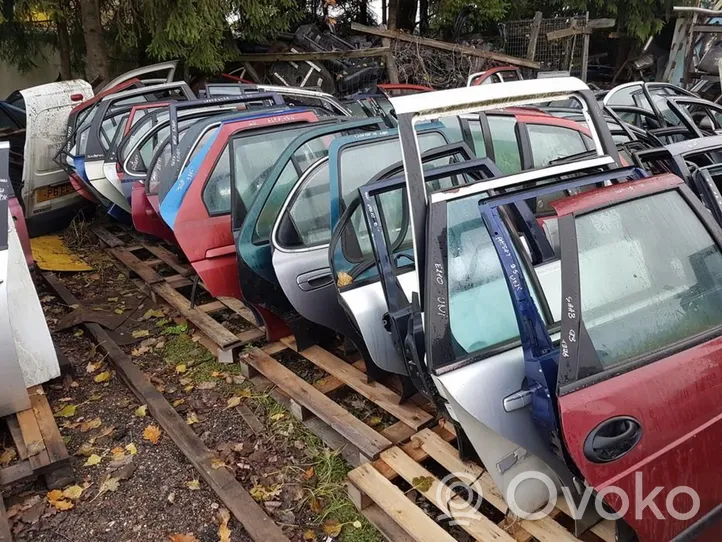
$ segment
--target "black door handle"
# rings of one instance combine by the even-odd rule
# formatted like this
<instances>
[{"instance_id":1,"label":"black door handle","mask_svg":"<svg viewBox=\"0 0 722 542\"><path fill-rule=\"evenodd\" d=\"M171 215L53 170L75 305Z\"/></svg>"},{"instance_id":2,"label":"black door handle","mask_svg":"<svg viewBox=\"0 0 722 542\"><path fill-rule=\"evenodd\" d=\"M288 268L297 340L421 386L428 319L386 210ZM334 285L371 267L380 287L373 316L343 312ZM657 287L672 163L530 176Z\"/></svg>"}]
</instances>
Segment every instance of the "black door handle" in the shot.
<instances>
[{"instance_id":1,"label":"black door handle","mask_svg":"<svg viewBox=\"0 0 722 542\"><path fill-rule=\"evenodd\" d=\"M640 441L642 434L642 427L636 419L628 416L621 416L606 420L597 426L587 437L584 443L584 455L590 461L596 463L605 463L619 459L631 451Z\"/></svg>"}]
</instances>

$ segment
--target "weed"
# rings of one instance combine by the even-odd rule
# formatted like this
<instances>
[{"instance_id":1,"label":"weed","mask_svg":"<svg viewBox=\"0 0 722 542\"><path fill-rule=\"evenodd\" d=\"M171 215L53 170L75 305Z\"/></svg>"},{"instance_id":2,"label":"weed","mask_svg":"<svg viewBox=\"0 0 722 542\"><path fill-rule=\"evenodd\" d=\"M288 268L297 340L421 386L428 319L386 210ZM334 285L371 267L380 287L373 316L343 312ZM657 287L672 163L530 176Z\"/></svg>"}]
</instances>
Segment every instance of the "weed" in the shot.
<instances>
[{"instance_id":1,"label":"weed","mask_svg":"<svg viewBox=\"0 0 722 542\"><path fill-rule=\"evenodd\" d=\"M182 323L174 326L170 326L166 328L162 331L162 334L167 335L180 335L184 334L188 331L188 327L186 322L182 322Z\"/></svg>"},{"instance_id":2,"label":"weed","mask_svg":"<svg viewBox=\"0 0 722 542\"><path fill-rule=\"evenodd\" d=\"M192 340L188 335L183 334L175 336L166 342L163 352L163 359L167 364L172 365L184 364L188 367L206 363L215 360L214 356L202 345Z\"/></svg>"}]
</instances>

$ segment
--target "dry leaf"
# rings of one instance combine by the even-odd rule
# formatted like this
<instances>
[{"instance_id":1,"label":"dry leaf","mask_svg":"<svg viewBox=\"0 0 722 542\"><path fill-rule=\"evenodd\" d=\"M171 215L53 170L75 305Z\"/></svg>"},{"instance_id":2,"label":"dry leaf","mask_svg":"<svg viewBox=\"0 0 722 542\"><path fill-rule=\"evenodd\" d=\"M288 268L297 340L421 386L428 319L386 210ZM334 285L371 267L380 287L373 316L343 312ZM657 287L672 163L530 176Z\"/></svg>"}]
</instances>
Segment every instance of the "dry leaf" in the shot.
<instances>
[{"instance_id":1,"label":"dry leaf","mask_svg":"<svg viewBox=\"0 0 722 542\"><path fill-rule=\"evenodd\" d=\"M241 401L241 398L237 396L232 396L232 397L228 399L226 409L229 409L240 405Z\"/></svg>"},{"instance_id":2,"label":"dry leaf","mask_svg":"<svg viewBox=\"0 0 722 542\"><path fill-rule=\"evenodd\" d=\"M309 529L305 531L303 535L303 539L307 541L315 541L316 539L316 535L315 531Z\"/></svg>"},{"instance_id":3,"label":"dry leaf","mask_svg":"<svg viewBox=\"0 0 722 542\"><path fill-rule=\"evenodd\" d=\"M163 318L165 315L163 311L158 309L156 310L152 309L147 310L144 314L139 320L147 320L151 318Z\"/></svg>"},{"instance_id":4,"label":"dry leaf","mask_svg":"<svg viewBox=\"0 0 722 542\"><path fill-rule=\"evenodd\" d=\"M188 425L192 425L199 422L199 420L195 412L190 412L187 417L186 422Z\"/></svg>"},{"instance_id":5,"label":"dry leaf","mask_svg":"<svg viewBox=\"0 0 722 542\"><path fill-rule=\"evenodd\" d=\"M96 371L101 365L102 364L98 363L89 362L87 366L86 367L86 372L88 373L92 373Z\"/></svg>"},{"instance_id":6,"label":"dry leaf","mask_svg":"<svg viewBox=\"0 0 722 542\"><path fill-rule=\"evenodd\" d=\"M106 382L111 379L111 373L108 371L104 371L94 377L94 381L97 383L101 383Z\"/></svg>"},{"instance_id":7,"label":"dry leaf","mask_svg":"<svg viewBox=\"0 0 722 542\"><path fill-rule=\"evenodd\" d=\"M218 458L213 458L211 462L211 468L215 470L216 470L227 465L225 463L222 459Z\"/></svg>"},{"instance_id":8,"label":"dry leaf","mask_svg":"<svg viewBox=\"0 0 722 542\"><path fill-rule=\"evenodd\" d=\"M86 461L83 466L93 466L99 464L101 461L101 457L96 454L91 454Z\"/></svg>"},{"instance_id":9,"label":"dry leaf","mask_svg":"<svg viewBox=\"0 0 722 542\"><path fill-rule=\"evenodd\" d=\"M430 475L425 477L414 477L412 480L412 484L413 488L418 490L423 493L429 491L433 483L434 479Z\"/></svg>"},{"instance_id":10,"label":"dry leaf","mask_svg":"<svg viewBox=\"0 0 722 542\"><path fill-rule=\"evenodd\" d=\"M125 446L125 450L131 455L135 455L137 453L137 449L134 443L129 443L129 444Z\"/></svg>"},{"instance_id":11,"label":"dry leaf","mask_svg":"<svg viewBox=\"0 0 722 542\"><path fill-rule=\"evenodd\" d=\"M67 488L62 492L62 496L67 499L74 500L78 500L82 494L84 490L84 488L80 486L76 485L72 485Z\"/></svg>"},{"instance_id":12,"label":"dry leaf","mask_svg":"<svg viewBox=\"0 0 722 542\"><path fill-rule=\"evenodd\" d=\"M227 509L224 508L219 511L219 520L220 524L218 530L219 542L231 542L231 532L228 526L228 523L230 519L230 514Z\"/></svg>"},{"instance_id":13,"label":"dry leaf","mask_svg":"<svg viewBox=\"0 0 722 542\"><path fill-rule=\"evenodd\" d=\"M250 495L257 501L267 501L279 496L281 492L282 488L282 484L278 484L268 487L266 487L260 484L255 484L249 491Z\"/></svg>"},{"instance_id":14,"label":"dry leaf","mask_svg":"<svg viewBox=\"0 0 722 542\"><path fill-rule=\"evenodd\" d=\"M316 497L312 495L309 502L309 506L310 508L313 513L318 514L322 512L323 508L323 504L321 500Z\"/></svg>"},{"instance_id":15,"label":"dry leaf","mask_svg":"<svg viewBox=\"0 0 722 542\"><path fill-rule=\"evenodd\" d=\"M136 417L145 417L147 414L147 405L144 404L135 409L134 413Z\"/></svg>"},{"instance_id":16,"label":"dry leaf","mask_svg":"<svg viewBox=\"0 0 722 542\"><path fill-rule=\"evenodd\" d=\"M56 508L57 510L64 511L71 510L74 506L72 502L63 499L61 500L49 500L49 504Z\"/></svg>"},{"instance_id":17,"label":"dry leaf","mask_svg":"<svg viewBox=\"0 0 722 542\"><path fill-rule=\"evenodd\" d=\"M201 542L191 533L184 534L173 534L169 536L169 542Z\"/></svg>"},{"instance_id":18,"label":"dry leaf","mask_svg":"<svg viewBox=\"0 0 722 542\"><path fill-rule=\"evenodd\" d=\"M305 471L302 477L303 480L309 480L314 476L315 472L315 470L313 466L310 467L310 468Z\"/></svg>"},{"instance_id":19,"label":"dry leaf","mask_svg":"<svg viewBox=\"0 0 722 542\"><path fill-rule=\"evenodd\" d=\"M60 489L56 489L49 491L46 496L49 502L50 501L59 500L63 498L63 493Z\"/></svg>"},{"instance_id":20,"label":"dry leaf","mask_svg":"<svg viewBox=\"0 0 722 542\"><path fill-rule=\"evenodd\" d=\"M140 338L147 337L151 334L148 330L140 329L132 332L132 338Z\"/></svg>"},{"instance_id":21,"label":"dry leaf","mask_svg":"<svg viewBox=\"0 0 722 542\"><path fill-rule=\"evenodd\" d=\"M177 373L181 374L186 372L187 369L186 364L177 364L175 368L176 373Z\"/></svg>"},{"instance_id":22,"label":"dry leaf","mask_svg":"<svg viewBox=\"0 0 722 542\"><path fill-rule=\"evenodd\" d=\"M103 421L99 417L80 423L80 432L86 432L90 430L95 429L101 426Z\"/></svg>"},{"instance_id":23,"label":"dry leaf","mask_svg":"<svg viewBox=\"0 0 722 542\"><path fill-rule=\"evenodd\" d=\"M61 417L66 418L74 416L78 405L72 404L66 404L63 408L54 413L54 417Z\"/></svg>"},{"instance_id":24,"label":"dry leaf","mask_svg":"<svg viewBox=\"0 0 722 542\"><path fill-rule=\"evenodd\" d=\"M278 413L273 415L269 418L273 421L277 421L283 418L286 415L283 413Z\"/></svg>"},{"instance_id":25,"label":"dry leaf","mask_svg":"<svg viewBox=\"0 0 722 542\"><path fill-rule=\"evenodd\" d=\"M144 429L143 434L143 438L153 443L154 444L158 444L159 440L161 436L161 430L155 425L149 425Z\"/></svg>"},{"instance_id":26,"label":"dry leaf","mask_svg":"<svg viewBox=\"0 0 722 542\"><path fill-rule=\"evenodd\" d=\"M186 485L188 489L193 491L200 490L200 484L198 479L194 479L186 483Z\"/></svg>"},{"instance_id":27,"label":"dry leaf","mask_svg":"<svg viewBox=\"0 0 722 542\"><path fill-rule=\"evenodd\" d=\"M114 426L111 426L103 428L99 434L95 436L95 439L100 439L106 437L110 435L114 432L115 428Z\"/></svg>"},{"instance_id":28,"label":"dry leaf","mask_svg":"<svg viewBox=\"0 0 722 542\"><path fill-rule=\"evenodd\" d=\"M98 493L90 502L92 502L101 496L108 492L115 492L119 487L119 479L112 477L109 475L101 482Z\"/></svg>"},{"instance_id":29,"label":"dry leaf","mask_svg":"<svg viewBox=\"0 0 722 542\"><path fill-rule=\"evenodd\" d=\"M235 393L237 394L236 395L242 398L251 398L252 396L252 392L250 388L244 388Z\"/></svg>"},{"instance_id":30,"label":"dry leaf","mask_svg":"<svg viewBox=\"0 0 722 542\"><path fill-rule=\"evenodd\" d=\"M114 313L120 315L122 315L124 313L124 309L122 308L116 308L115 310L114 308Z\"/></svg>"},{"instance_id":31,"label":"dry leaf","mask_svg":"<svg viewBox=\"0 0 722 542\"><path fill-rule=\"evenodd\" d=\"M349 285L353 282L353 278L349 274L342 271L338 273L337 278L337 286L341 287Z\"/></svg>"},{"instance_id":32,"label":"dry leaf","mask_svg":"<svg viewBox=\"0 0 722 542\"><path fill-rule=\"evenodd\" d=\"M141 346L141 347L133 349L132 348L131 354L132 356L137 357L142 355L146 353L151 349L146 346Z\"/></svg>"},{"instance_id":33,"label":"dry leaf","mask_svg":"<svg viewBox=\"0 0 722 542\"><path fill-rule=\"evenodd\" d=\"M334 538L339 536L341 532L343 526L338 520L330 519L324 522L322 526L323 533L327 536Z\"/></svg>"},{"instance_id":34,"label":"dry leaf","mask_svg":"<svg viewBox=\"0 0 722 542\"><path fill-rule=\"evenodd\" d=\"M12 461L17 455L15 448L6 448L0 456L0 465L5 466L9 465Z\"/></svg>"},{"instance_id":35,"label":"dry leaf","mask_svg":"<svg viewBox=\"0 0 722 542\"><path fill-rule=\"evenodd\" d=\"M191 384L192 384L193 380L187 377L183 377L179 379L179 383L184 386Z\"/></svg>"},{"instance_id":36,"label":"dry leaf","mask_svg":"<svg viewBox=\"0 0 722 542\"><path fill-rule=\"evenodd\" d=\"M172 405L174 408L180 406L180 405L185 403L185 399L181 398L182 399L178 399L173 402Z\"/></svg>"},{"instance_id":37,"label":"dry leaf","mask_svg":"<svg viewBox=\"0 0 722 542\"><path fill-rule=\"evenodd\" d=\"M122 461L125 457L125 452L124 448L118 447L117 447L112 450L111 449L112 456L112 460L115 461Z\"/></svg>"},{"instance_id":38,"label":"dry leaf","mask_svg":"<svg viewBox=\"0 0 722 542\"><path fill-rule=\"evenodd\" d=\"M197 389L202 390L209 390L215 388L217 384L215 381L205 381L198 384L196 385Z\"/></svg>"},{"instance_id":39,"label":"dry leaf","mask_svg":"<svg viewBox=\"0 0 722 542\"><path fill-rule=\"evenodd\" d=\"M382 419L378 416L374 416L374 417L369 418L366 423L370 426L373 427L377 426L382 423Z\"/></svg>"},{"instance_id":40,"label":"dry leaf","mask_svg":"<svg viewBox=\"0 0 722 542\"><path fill-rule=\"evenodd\" d=\"M88 457L92 455L93 449L93 445L89 442L84 442L75 453L75 455Z\"/></svg>"}]
</instances>

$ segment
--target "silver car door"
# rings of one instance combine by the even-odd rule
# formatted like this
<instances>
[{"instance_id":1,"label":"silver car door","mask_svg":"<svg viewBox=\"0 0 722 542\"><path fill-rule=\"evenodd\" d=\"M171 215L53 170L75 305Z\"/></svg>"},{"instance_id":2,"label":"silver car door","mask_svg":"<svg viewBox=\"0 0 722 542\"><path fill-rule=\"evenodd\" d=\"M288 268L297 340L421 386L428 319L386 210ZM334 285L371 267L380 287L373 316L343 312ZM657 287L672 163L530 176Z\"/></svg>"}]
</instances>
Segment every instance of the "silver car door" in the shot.
<instances>
[{"instance_id":1,"label":"silver car door","mask_svg":"<svg viewBox=\"0 0 722 542\"><path fill-rule=\"evenodd\" d=\"M124 82L134 78L140 79L144 84L152 84L169 83L173 80L179 60L172 60L134 69L122 74L103 86L100 92L110 89ZM144 77L153 74L157 74L157 77L152 78Z\"/></svg>"}]
</instances>

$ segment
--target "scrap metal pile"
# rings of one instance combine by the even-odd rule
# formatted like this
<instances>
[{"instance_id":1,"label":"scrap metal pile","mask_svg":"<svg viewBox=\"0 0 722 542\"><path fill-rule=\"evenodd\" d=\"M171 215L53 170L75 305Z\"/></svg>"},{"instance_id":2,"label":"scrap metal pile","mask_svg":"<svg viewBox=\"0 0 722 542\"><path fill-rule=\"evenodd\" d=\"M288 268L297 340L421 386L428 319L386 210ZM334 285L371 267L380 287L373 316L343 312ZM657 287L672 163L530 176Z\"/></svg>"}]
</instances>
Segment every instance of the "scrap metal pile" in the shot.
<instances>
[{"instance_id":1,"label":"scrap metal pile","mask_svg":"<svg viewBox=\"0 0 722 542\"><path fill-rule=\"evenodd\" d=\"M474 75L469 86L449 90L379 87L378 92L339 99L323 92L283 86L208 84L198 96L182 81L174 81L174 62L126 73L93 95L86 86L68 104L55 159L66 175L48 185L41 174L24 175L22 197L32 219L45 212L73 211L82 201L102 207L115 219L179 247L211 295L238 298L251 310L271 342L292 334L300 350L342 336L362 354L370 383L396 374L404 383L404 400L419 392L455 426L463 454L480 458L505 499L530 512L546 504L549 490L541 480L528 478L511 497L520 475L541 473L580 502L586 486L601 490L611 484L634 496L635 470L645 473L645 487L663 486L660 503L678 486L688 486L700 496L698 520L722 502L720 485L707 483L719 472L720 406L717 384L722 377L722 134L722 106L665 83L630 83L596 95L580 80L569 77L524 81L515 69ZM660 519L648 510L638 516L630 509L623 521L642 540L670 540L691 527L693 520ZM590 508L577 521L577 535L600 517ZM27 108L29 127L43 110ZM620 504L608 493L604 500L613 510ZM47 127L44 139L57 140ZM400 89L411 95L389 97Z\"/></svg>"}]
</instances>

